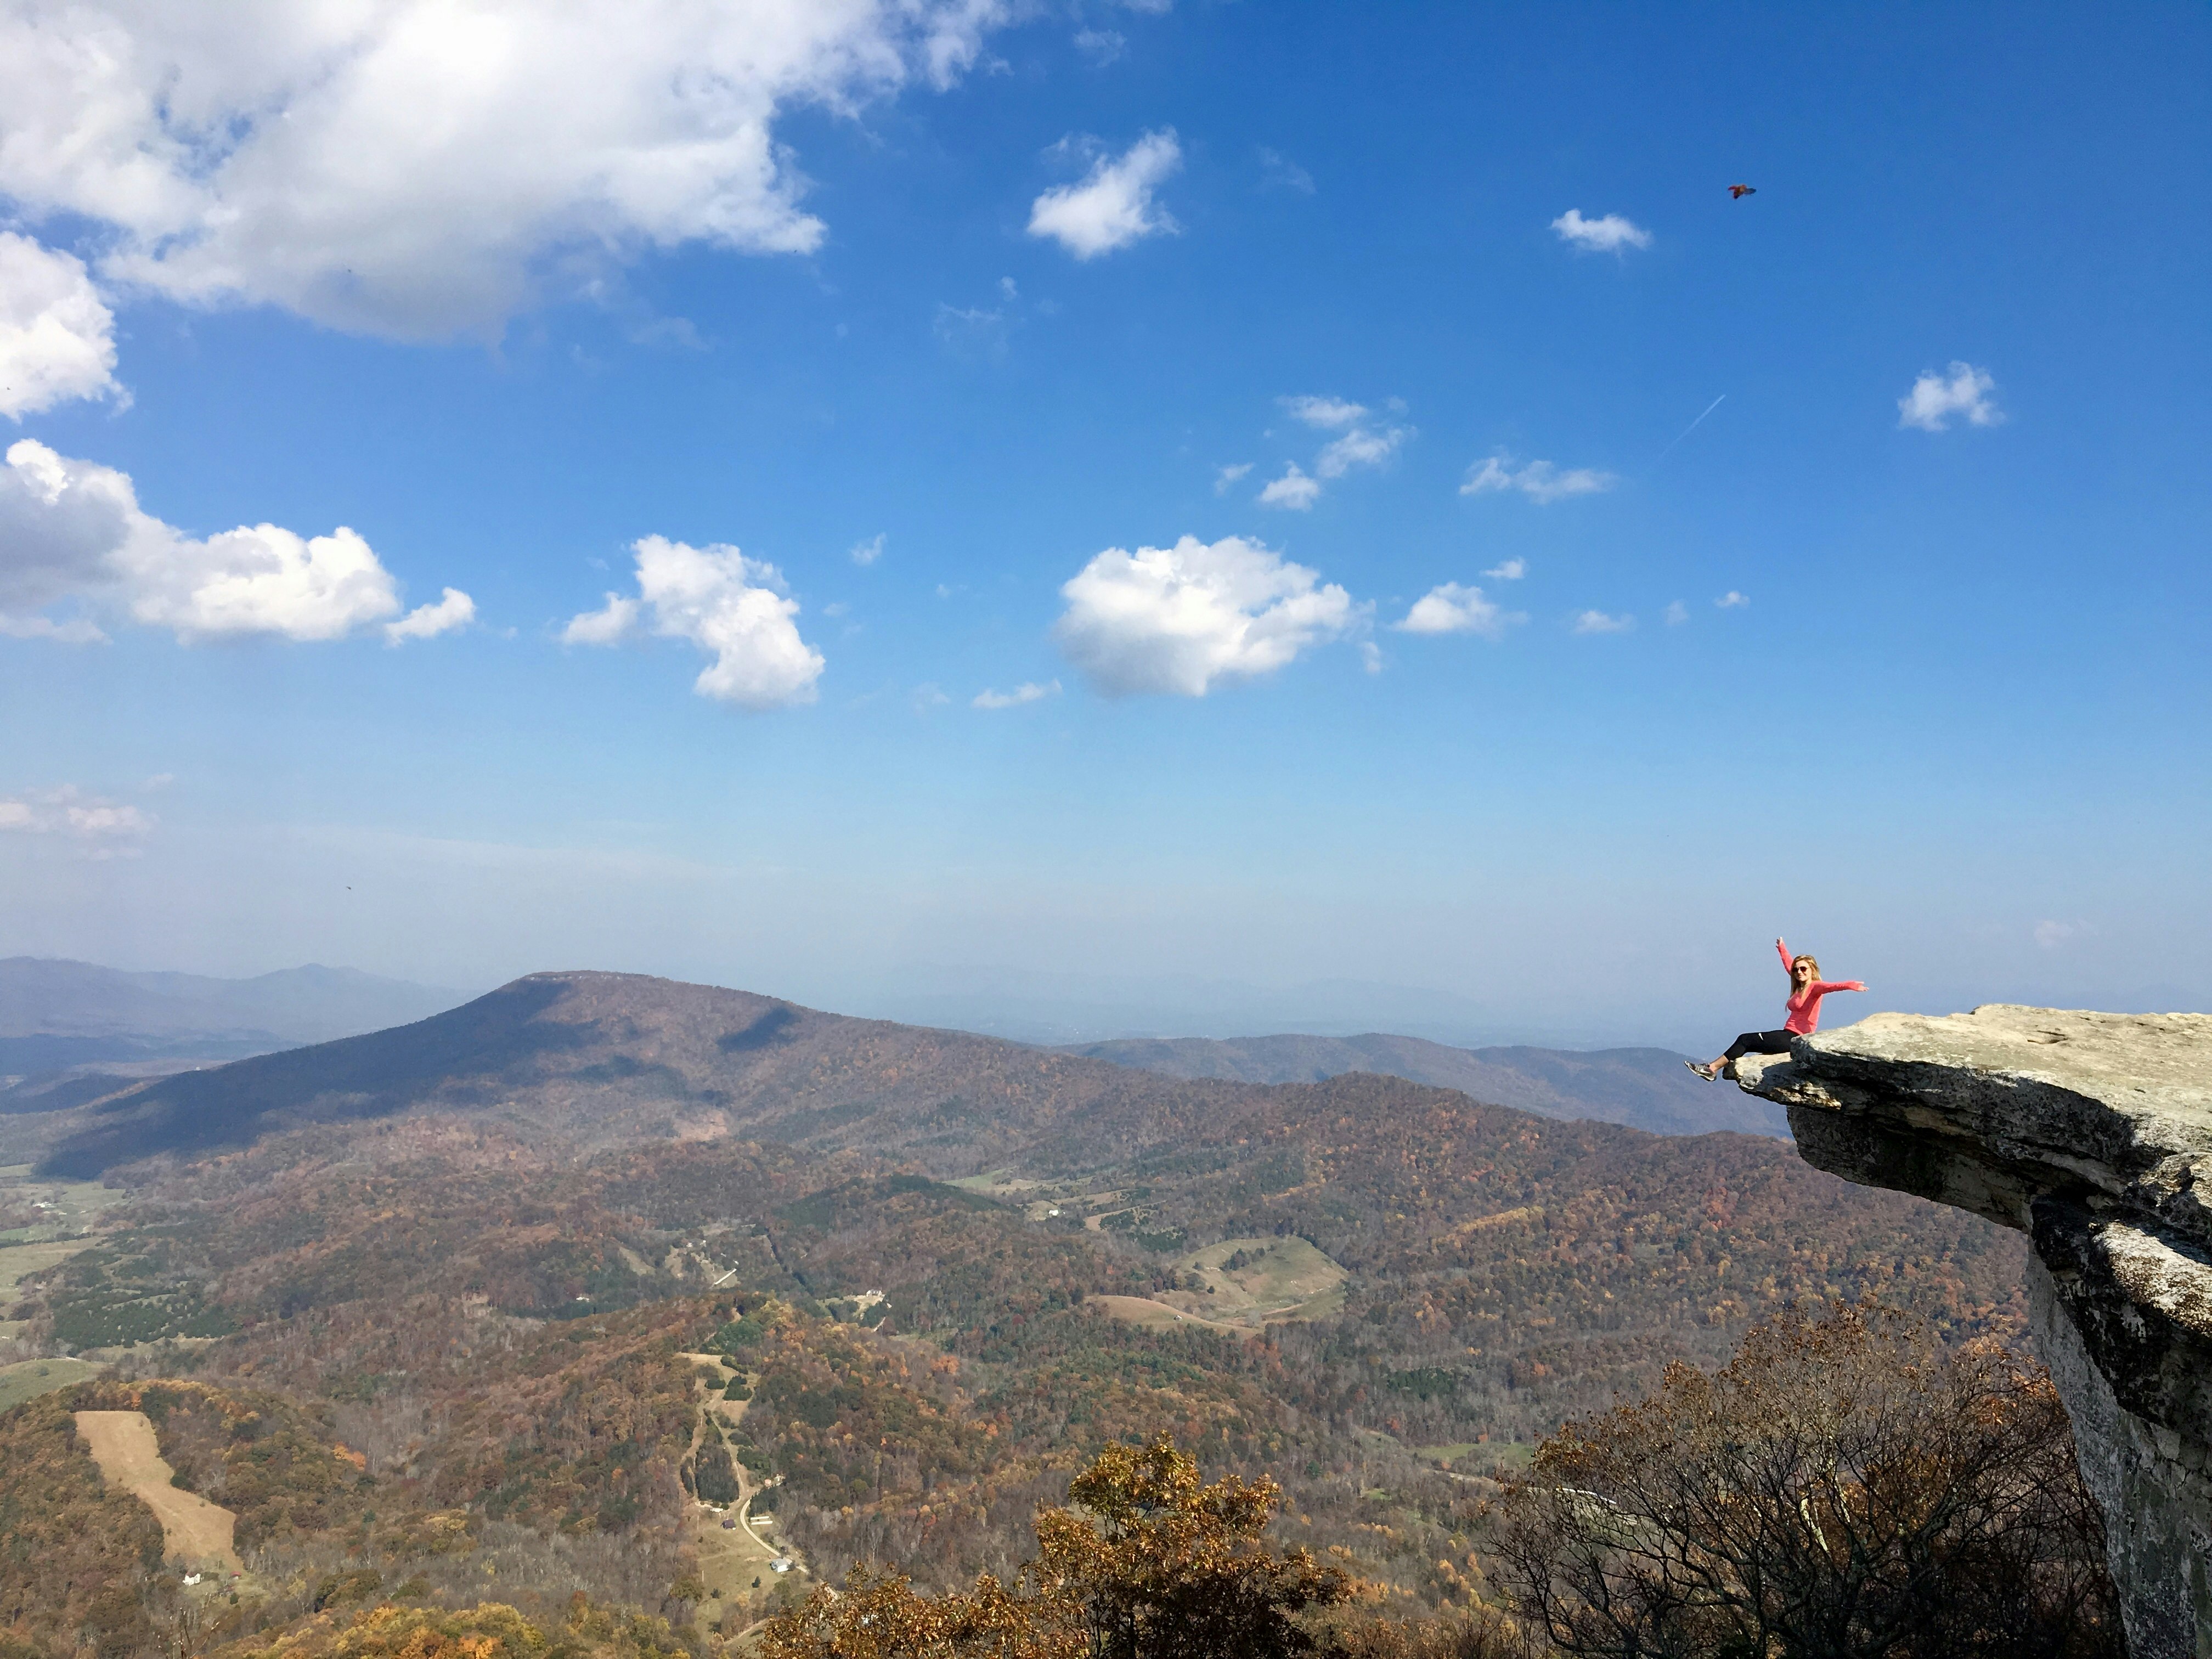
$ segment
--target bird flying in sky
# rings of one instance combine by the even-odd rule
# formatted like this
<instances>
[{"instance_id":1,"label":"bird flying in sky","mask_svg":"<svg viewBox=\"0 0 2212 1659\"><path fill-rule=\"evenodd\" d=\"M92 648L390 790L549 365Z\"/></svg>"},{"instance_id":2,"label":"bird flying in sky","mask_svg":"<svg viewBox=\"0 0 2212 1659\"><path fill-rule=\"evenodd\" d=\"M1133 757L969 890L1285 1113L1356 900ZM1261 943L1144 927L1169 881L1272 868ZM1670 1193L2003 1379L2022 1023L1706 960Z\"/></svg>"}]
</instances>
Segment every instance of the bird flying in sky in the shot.
<instances>
[{"instance_id":1,"label":"bird flying in sky","mask_svg":"<svg viewBox=\"0 0 2212 1659\"><path fill-rule=\"evenodd\" d=\"M1755 187L1747 184L1732 184L1729 188L1732 199L1740 199L1747 196L1756 193Z\"/></svg>"}]
</instances>

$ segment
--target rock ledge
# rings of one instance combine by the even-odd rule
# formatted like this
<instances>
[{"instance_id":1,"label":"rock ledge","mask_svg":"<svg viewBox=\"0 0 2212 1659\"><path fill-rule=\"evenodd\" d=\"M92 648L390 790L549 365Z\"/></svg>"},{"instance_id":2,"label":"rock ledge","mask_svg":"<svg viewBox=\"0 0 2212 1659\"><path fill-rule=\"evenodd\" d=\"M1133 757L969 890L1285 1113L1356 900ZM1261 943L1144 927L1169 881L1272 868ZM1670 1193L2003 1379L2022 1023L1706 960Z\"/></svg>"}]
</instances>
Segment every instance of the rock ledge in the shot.
<instances>
[{"instance_id":1,"label":"rock ledge","mask_svg":"<svg viewBox=\"0 0 2212 1659\"><path fill-rule=\"evenodd\" d=\"M1790 1057L1747 1057L1737 1064L1743 1088L1784 1105L1807 1162L1862 1184L1890 1188L1966 1209L2029 1234L2034 1243L2028 1287L2038 1342L2073 1418L2084 1475L2106 1511L2108 1549L2135 1659L2212 1659L2212 1015L2128 1015L1993 1005L1950 1017L1879 1014L1854 1025L1797 1041Z\"/></svg>"}]
</instances>

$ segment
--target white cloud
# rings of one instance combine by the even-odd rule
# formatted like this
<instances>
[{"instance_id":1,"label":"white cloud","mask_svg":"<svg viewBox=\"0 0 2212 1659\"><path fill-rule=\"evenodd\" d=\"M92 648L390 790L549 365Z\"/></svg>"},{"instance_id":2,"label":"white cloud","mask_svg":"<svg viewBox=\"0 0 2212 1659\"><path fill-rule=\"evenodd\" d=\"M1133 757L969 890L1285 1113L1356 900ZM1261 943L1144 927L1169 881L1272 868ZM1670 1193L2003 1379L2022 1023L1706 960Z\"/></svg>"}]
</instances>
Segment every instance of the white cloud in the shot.
<instances>
[{"instance_id":1,"label":"white cloud","mask_svg":"<svg viewBox=\"0 0 2212 1659\"><path fill-rule=\"evenodd\" d=\"M605 596L605 602L599 611L576 615L565 627L560 639L564 645L604 646L616 644L629 637L635 628L639 610L639 601L608 592Z\"/></svg>"},{"instance_id":2,"label":"white cloud","mask_svg":"<svg viewBox=\"0 0 2212 1659\"><path fill-rule=\"evenodd\" d=\"M88 617L76 617L60 622L40 614L24 616L0 615L0 636L27 639L43 638L67 644L106 643L109 636Z\"/></svg>"},{"instance_id":3,"label":"white cloud","mask_svg":"<svg viewBox=\"0 0 2212 1659\"><path fill-rule=\"evenodd\" d=\"M1365 406L1333 397L1312 395L1302 395L1278 399L1283 407L1295 418L1316 428L1335 429L1351 426L1364 418L1369 412Z\"/></svg>"},{"instance_id":4,"label":"white cloud","mask_svg":"<svg viewBox=\"0 0 2212 1659\"><path fill-rule=\"evenodd\" d=\"M1357 466L1381 466L1415 433L1410 427L1375 428L1368 424L1369 407L1330 395L1284 396L1277 400L1291 417L1308 426L1338 434L1317 453L1311 477L1291 463L1282 477L1269 483L1258 498L1262 504L1304 511L1309 509L1322 491L1317 479L1338 479ZM1402 409L1402 404L1392 398L1389 408Z\"/></svg>"},{"instance_id":5,"label":"white cloud","mask_svg":"<svg viewBox=\"0 0 2212 1659\"><path fill-rule=\"evenodd\" d=\"M1662 621L1668 628L1685 624L1688 622L1690 614L1687 608L1682 602L1676 600L1669 603L1662 613Z\"/></svg>"},{"instance_id":6,"label":"white cloud","mask_svg":"<svg viewBox=\"0 0 2212 1659\"><path fill-rule=\"evenodd\" d=\"M1308 647L1362 625L1366 613L1340 586L1319 583L1316 572L1285 560L1261 544L1231 536L1209 545L1186 535L1172 548L1109 549L1099 554L1061 588L1068 606L1053 630L1064 652L1100 690L1110 696L1152 692L1201 696L1218 680L1249 678L1280 669Z\"/></svg>"},{"instance_id":7,"label":"white cloud","mask_svg":"<svg viewBox=\"0 0 2212 1659\"><path fill-rule=\"evenodd\" d=\"M1126 52L1127 38L1115 30L1085 29L1078 32L1073 38L1074 46L1097 66L1103 67L1119 59Z\"/></svg>"},{"instance_id":8,"label":"white cloud","mask_svg":"<svg viewBox=\"0 0 2212 1659\"><path fill-rule=\"evenodd\" d=\"M194 538L141 510L129 476L98 464L65 458L36 441L22 440L8 449L0 486L0 629L65 640L100 638L86 616L58 620L40 613L64 602L173 629L182 641L266 633L300 641L331 641L400 611L395 580L364 538L346 526L311 539L271 524L240 527L204 539Z\"/></svg>"},{"instance_id":9,"label":"white cloud","mask_svg":"<svg viewBox=\"0 0 2212 1659\"><path fill-rule=\"evenodd\" d=\"M1294 462L1287 464L1284 476L1267 483L1256 498L1261 505L1300 511L1309 510L1322 491L1321 483L1305 473Z\"/></svg>"},{"instance_id":10,"label":"white cloud","mask_svg":"<svg viewBox=\"0 0 2212 1659\"><path fill-rule=\"evenodd\" d=\"M1619 482L1617 476L1587 467L1561 471L1548 460L1536 460L1516 468L1510 457L1499 453L1471 467L1458 493L1472 495L1494 491L1517 491L1541 505L1573 496L1603 492L1613 489Z\"/></svg>"},{"instance_id":11,"label":"white cloud","mask_svg":"<svg viewBox=\"0 0 2212 1659\"><path fill-rule=\"evenodd\" d=\"M1100 157L1080 183L1048 189L1035 199L1028 228L1030 235L1054 239L1077 258L1087 260L1152 235L1174 233L1179 228L1171 216L1154 201L1153 190L1181 167L1181 150L1173 129L1146 132L1120 158Z\"/></svg>"},{"instance_id":12,"label":"white cloud","mask_svg":"<svg viewBox=\"0 0 2212 1659\"><path fill-rule=\"evenodd\" d=\"M958 307L939 301L933 319L933 331L939 341L956 355L996 362L1004 360L1018 321L1004 309L994 307Z\"/></svg>"},{"instance_id":13,"label":"white cloud","mask_svg":"<svg viewBox=\"0 0 2212 1659\"><path fill-rule=\"evenodd\" d=\"M1411 606L1407 616L1393 626L1399 631L1419 634L1475 633L1492 639L1501 637L1507 623L1522 619L1504 612L1497 604L1486 598L1480 587L1449 582L1435 586Z\"/></svg>"},{"instance_id":14,"label":"white cloud","mask_svg":"<svg viewBox=\"0 0 2212 1659\"><path fill-rule=\"evenodd\" d=\"M1016 9L1004 0L572 0L556 7L497 0L456 7L443 0L228 0L216 6L162 6L136 0L18 0L0 14L0 190L32 216L81 216L111 228L114 244L100 273L191 302L272 302L337 327L409 338L491 331L540 293L604 291L608 268L649 250L697 242L749 253L809 252L825 227L799 206L805 182L774 135L778 116L797 105L847 115L915 80L948 86Z\"/></svg>"},{"instance_id":15,"label":"white cloud","mask_svg":"<svg viewBox=\"0 0 2212 1659\"><path fill-rule=\"evenodd\" d=\"M1633 616L1613 616L1593 609L1581 611L1573 621L1572 631L1578 635L1618 634L1632 630L1635 625Z\"/></svg>"},{"instance_id":16,"label":"white cloud","mask_svg":"<svg viewBox=\"0 0 2212 1659\"><path fill-rule=\"evenodd\" d=\"M385 625L384 632L388 644L396 646L411 639L428 639L464 627L475 619L476 607L471 597L451 586L445 588L439 602L421 605L399 620Z\"/></svg>"},{"instance_id":17,"label":"white cloud","mask_svg":"<svg viewBox=\"0 0 2212 1659\"><path fill-rule=\"evenodd\" d=\"M1950 363L1948 376L1932 370L1921 373L1909 392L1899 400L1899 426L1937 432L1946 430L1953 416L1964 416L1972 425L1988 426L2002 422L2003 416L1992 400L1996 383L1988 372L1957 360Z\"/></svg>"},{"instance_id":18,"label":"white cloud","mask_svg":"<svg viewBox=\"0 0 2212 1659\"><path fill-rule=\"evenodd\" d=\"M1326 445L1316 459L1315 471L1321 478L1339 478L1355 465L1379 466L1387 461L1413 433L1411 428L1390 428L1379 431L1365 427L1355 427Z\"/></svg>"},{"instance_id":19,"label":"white cloud","mask_svg":"<svg viewBox=\"0 0 2212 1659\"><path fill-rule=\"evenodd\" d=\"M60 836L76 844L80 855L99 859L135 855L158 821L138 807L92 795L71 784L49 789L28 791L13 797L0 797L0 832Z\"/></svg>"},{"instance_id":20,"label":"white cloud","mask_svg":"<svg viewBox=\"0 0 2212 1659\"><path fill-rule=\"evenodd\" d=\"M1262 167L1265 184L1308 196L1314 195L1316 189L1315 181L1310 173L1275 150L1264 146L1258 148L1256 154Z\"/></svg>"},{"instance_id":21,"label":"white cloud","mask_svg":"<svg viewBox=\"0 0 2212 1659\"><path fill-rule=\"evenodd\" d=\"M1480 573L1486 578L1501 580L1517 580L1524 578L1528 570L1525 559L1516 556L1504 561L1500 565Z\"/></svg>"},{"instance_id":22,"label":"white cloud","mask_svg":"<svg viewBox=\"0 0 2212 1659\"><path fill-rule=\"evenodd\" d=\"M0 233L0 413L15 419L73 399L125 395L114 375L113 315L98 295L81 260L14 233Z\"/></svg>"},{"instance_id":23,"label":"white cloud","mask_svg":"<svg viewBox=\"0 0 2212 1659\"><path fill-rule=\"evenodd\" d=\"M1551 227L1562 240L1584 251L1619 253L1626 247L1646 248L1652 240L1651 234L1620 215L1609 214L1594 220L1585 219L1578 210L1571 210L1551 222Z\"/></svg>"},{"instance_id":24,"label":"white cloud","mask_svg":"<svg viewBox=\"0 0 2212 1659\"><path fill-rule=\"evenodd\" d=\"M2058 950L2077 938L2093 933L2094 930L2087 922L2042 920L2035 924L2033 933L2037 945L2046 951Z\"/></svg>"},{"instance_id":25,"label":"white cloud","mask_svg":"<svg viewBox=\"0 0 2212 1659\"><path fill-rule=\"evenodd\" d=\"M783 578L775 564L747 558L734 546L717 544L701 549L654 535L633 544L639 590L636 599L610 593L601 609L573 617L561 637L568 644L613 645L639 630L641 623L658 636L685 640L714 657L693 684L696 694L758 711L814 702L825 659L801 638L794 620L801 607L787 595Z\"/></svg>"},{"instance_id":26,"label":"white cloud","mask_svg":"<svg viewBox=\"0 0 2212 1659\"><path fill-rule=\"evenodd\" d=\"M1040 701L1060 693L1061 688L1060 681L1056 678L1046 684L1027 683L1017 686L1012 692L1003 693L987 689L972 699L972 706L979 709L995 710L1021 706Z\"/></svg>"},{"instance_id":27,"label":"white cloud","mask_svg":"<svg viewBox=\"0 0 2212 1659\"><path fill-rule=\"evenodd\" d=\"M872 538L855 544L849 551L849 557L855 565L864 568L872 566L880 559L885 549L886 534L880 532Z\"/></svg>"},{"instance_id":28,"label":"white cloud","mask_svg":"<svg viewBox=\"0 0 2212 1659\"><path fill-rule=\"evenodd\" d=\"M1743 608L1749 606L1750 601L1747 596L1736 590L1730 590L1713 601L1717 608L1726 609Z\"/></svg>"},{"instance_id":29,"label":"white cloud","mask_svg":"<svg viewBox=\"0 0 2212 1659\"><path fill-rule=\"evenodd\" d=\"M1222 495L1231 486L1253 471L1253 464L1248 462L1222 465L1218 468L1213 489L1217 495Z\"/></svg>"}]
</instances>

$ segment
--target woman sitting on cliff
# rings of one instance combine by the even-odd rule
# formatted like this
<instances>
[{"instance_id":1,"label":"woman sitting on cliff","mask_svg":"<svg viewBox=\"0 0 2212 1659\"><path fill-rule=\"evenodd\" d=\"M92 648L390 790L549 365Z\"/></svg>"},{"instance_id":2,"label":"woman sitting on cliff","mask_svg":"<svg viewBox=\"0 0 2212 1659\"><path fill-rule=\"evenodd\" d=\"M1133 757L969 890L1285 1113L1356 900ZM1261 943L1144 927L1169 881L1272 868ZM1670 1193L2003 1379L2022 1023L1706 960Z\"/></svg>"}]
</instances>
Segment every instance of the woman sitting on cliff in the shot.
<instances>
[{"instance_id":1,"label":"woman sitting on cliff","mask_svg":"<svg viewBox=\"0 0 2212 1659\"><path fill-rule=\"evenodd\" d=\"M1817 960L1808 953L1792 957L1779 937L1774 943L1790 980L1791 990L1786 1002L1787 1018L1783 1030L1741 1033L1723 1055L1707 1062L1687 1061L1688 1067L1709 1081L1720 1077L1735 1078L1734 1062L1745 1054L1787 1054L1795 1036L1812 1034L1817 1028L1822 996L1839 991L1863 992L1867 988L1862 981L1822 981Z\"/></svg>"}]
</instances>

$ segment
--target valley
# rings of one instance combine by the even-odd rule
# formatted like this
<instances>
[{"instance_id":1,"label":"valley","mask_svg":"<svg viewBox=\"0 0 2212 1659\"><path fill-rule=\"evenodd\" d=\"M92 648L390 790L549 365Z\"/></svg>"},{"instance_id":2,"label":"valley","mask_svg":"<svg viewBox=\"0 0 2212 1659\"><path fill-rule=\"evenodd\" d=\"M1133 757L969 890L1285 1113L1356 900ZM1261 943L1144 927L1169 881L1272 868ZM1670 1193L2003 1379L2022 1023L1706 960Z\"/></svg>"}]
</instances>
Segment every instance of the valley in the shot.
<instances>
[{"instance_id":1,"label":"valley","mask_svg":"<svg viewBox=\"0 0 2212 1659\"><path fill-rule=\"evenodd\" d=\"M2019 1241L1972 1218L1820 1176L1765 1135L1656 1136L1598 1121L1546 1118L1371 1071L1290 1085L1176 1078L981 1038L848 1020L732 992L611 975L539 975L420 1025L162 1080L134 1097L54 1114L43 1189L75 1194L70 1252L25 1267L15 1305L23 1358L83 1365L0 1420L0 1465L52 1443L43 1412L143 1413L161 1455L235 1522L249 1592L220 1615L241 1637L366 1596L441 1606L484 1595L557 1621L575 1591L714 1644L858 1562L900 1562L925 1589L1012 1571L1031 1549L1030 1516L1098 1447L1167 1432L1213 1470L1280 1482L1285 1534L1341 1557L1409 1606L1468 1606L1492 1477L1565 1419L1647 1389L1670 1362L1717 1363L1753 1320L1790 1301L1876 1294L1925 1310L1960 1338L2021 1330Z\"/></svg>"}]
</instances>

